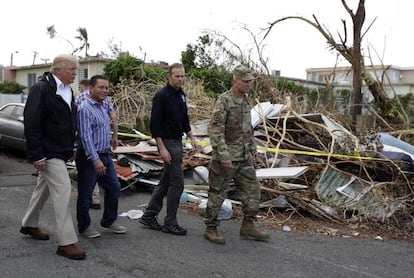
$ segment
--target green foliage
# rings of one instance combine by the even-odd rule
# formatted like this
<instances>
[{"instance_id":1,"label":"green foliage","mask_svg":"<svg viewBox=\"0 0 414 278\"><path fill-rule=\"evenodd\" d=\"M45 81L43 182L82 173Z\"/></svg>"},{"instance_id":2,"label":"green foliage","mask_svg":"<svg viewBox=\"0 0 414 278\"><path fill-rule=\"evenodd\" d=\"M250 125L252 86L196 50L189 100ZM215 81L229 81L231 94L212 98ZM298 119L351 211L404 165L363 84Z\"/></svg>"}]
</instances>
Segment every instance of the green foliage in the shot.
<instances>
[{"instance_id":1,"label":"green foliage","mask_svg":"<svg viewBox=\"0 0 414 278\"><path fill-rule=\"evenodd\" d=\"M79 40L80 44L81 44L79 48L77 48L67 39L58 35L58 33L54 26L55 25L51 25L46 28L47 29L47 33L51 39L54 39L59 38L65 41L71 45L72 49L73 49L72 54L73 55L76 53L81 52L84 48L85 52L85 57L89 57L88 51L90 47L90 44L88 38L88 34L86 28L79 27L76 31L80 34L74 38L78 40Z\"/></svg>"},{"instance_id":2,"label":"green foliage","mask_svg":"<svg viewBox=\"0 0 414 278\"><path fill-rule=\"evenodd\" d=\"M143 61L135 57L134 57L128 54L119 56L114 60L107 62L104 67L104 74L113 85L117 85L122 79L129 80L134 80L138 81L142 79L143 75Z\"/></svg>"},{"instance_id":3,"label":"green foliage","mask_svg":"<svg viewBox=\"0 0 414 278\"><path fill-rule=\"evenodd\" d=\"M293 81L290 81L286 79L280 78L278 78L276 82L276 87L279 91L284 92L288 92L296 94L298 94L302 93L308 89L303 87L303 86L295 84Z\"/></svg>"},{"instance_id":4,"label":"green foliage","mask_svg":"<svg viewBox=\"0 0 414 278\"><path fill-rule=\"evenodd\" d=\"M403 109L404 109L408 116L409 120L410 123L414 123L414 95L410 93L406 93L408 94L396 96L399 98L399 103L396 98L395 96L393 100L394 106L395 107L399 107L400 103L401 104Z\"/></svg>"},{"instance_id":5,"label":"green foliage","mask_svg":"<svg viewBox=\"0 0 414 278\"><path fill-rule=\"evenodd\" d=\"M277 78L276 80L276 84L275 84L277 91L281 93L283 95L289 95L294 96L296 101L300 102L305 101L309 101L308 98L309 94L311 94L311 90L301 85L297 85L295 82L282 78Z\"/></svg>"},{"instance_id":6,"label":"green foliage","mask_svg":"<svg viewBox=\"0 0 414 278\"><path fill-rule=\"evenodd\" d=\"M9 94L20 94L26 87L16 82L15 82L3 81L5 82L0 82L0 93Z\"/></svg>"},{"instance_id":7,"label":"green foliage","mask_svg":"<svg viewBox=\"0 0 414 278\"><path fill-rule=\"evenodd\" d=\"M181 61L187 71L195 70L197 68L195 62L197 55L196 50L194 45L188 44L186 47L186 51L181 52Z\"/></svg>"},{"instance_id":8,"label":"green foliage","mask_svg":"<svg viewBox=\"0 0 414 278\"><path fill-rule=\"evenodd\" d=\"M307 92L307 98L309 102L313 104L320 103L326 103L330 102L332 94L330 91L325 88L311 88L313 89L306 88Z\"/></svg>"},{"instance_id":9,"label":"green foliage","mask_svg":"<svg viewBox=\"0 0 414 278\"><path fill-rule=\"evenodd\" d=\"M166 84L166 79L168 70L162 67L158 66L152 66L144 65L143 61L135 57L125 54L127 55L120 55L114 60L107 62L104 67L104 74L113 85L115 86L121 82L121 80L129 80L140 83L141 82L151 82L155 84L161 82Z\"/></svg>"},{"instance_id":10,"label":"green foliage","mask_svg":"<svg viewBox=\"0 0 414 278\"><path fill-rule=\"evenodd\" d=\"M218 68L217 63L217 58L213 51L214 41L209 34L204 34L198 38L197 44L187 44L186 50L181 53L181 59L182 63L187 71L190 71L198 69L211 69Z\"/></svg>"},{"instance_id":11,"label":"green foliage","mask_svg":"<svg viewBox=\"0 0 414 278\"><path fill-rule=\"evenodd\" d=\"M348 89L341 89L343 90L339 90L335 91L337 101L338 105L342 105L342 109L346 109L349 105L351 103L352 91Z\"/></svg>"},{"instance_id":12,"label":"green foliage","mask_svg":"<svg viewBox=\"0 0 414 278\"><path fill-rule=\"evenodd\" d=\"M80 41L81 45L77 50L79 52L81 52L84 48L85 50L85 57L89 57L88 51L90 47L89 39L88 38L88 34L86 28L83 28L79 27L76 31L80 34L74 38L78 39Z\"/></svg>"},{"instance_id":13,"label":"green foliage","mask_svg":"<svg viewBox=\"0 0 414 278\"><path fill-rule=\"evenodd\" d=\"M347 90L341 90L335 91L331 88L317 87L319 88L309 88L297 84L293 81L283 78L268 77L263 79L262 84L258 84L255 97L262 101L269 101L277 103L285 102L283 97L290 96L292 105L302 113L307 113L330 108L335 109L340 108L341 111L345 111L349 104L351 95L351 91ZM276 88L275 91L268 88Z\"/></svg>"},{"instance_id":14,"label":"green foliage","mask_svg":"<svg viewBox=\"0 0 414 278\"><path fill-rule=\"evenodd\" d=\"M394 123L394 121L401 113L402 109L408 117L409 124L412 124L414 121L414 96L410 93L406 93L408 94L395 96L392 100L392 106L388 110L380 109L377 102L373 101L370 103L374 110L389 123Z\"/></svg>"},{"instance_id":15,"label":"green foliage","mask_svg":"<svg viewBox=\"0 0 414 278\"><path fill-rule=\"evenodd\" d=\"M168 70L164 68L162 68L158 66L145 66L144 70L143 72L145 77L143 78L146 80L153 81L153 83L157 83L161 82L162 83L166 83L167 81Z\"/></svg>"},{"instance_id":16,"label":"green foliage","mask_svg":"<svg viewBox=\"0 0 414 278\"><path fill-rule=\"evenodd\" d=\"M187 74L190 78L199 79L203 81L204 89L205 93L210 97L214 98L227 90L232 86L232 74L228 72L223 70L211 69L201 69L197 70L193 69L188 72Z\"/></svg>"}]
</instances>

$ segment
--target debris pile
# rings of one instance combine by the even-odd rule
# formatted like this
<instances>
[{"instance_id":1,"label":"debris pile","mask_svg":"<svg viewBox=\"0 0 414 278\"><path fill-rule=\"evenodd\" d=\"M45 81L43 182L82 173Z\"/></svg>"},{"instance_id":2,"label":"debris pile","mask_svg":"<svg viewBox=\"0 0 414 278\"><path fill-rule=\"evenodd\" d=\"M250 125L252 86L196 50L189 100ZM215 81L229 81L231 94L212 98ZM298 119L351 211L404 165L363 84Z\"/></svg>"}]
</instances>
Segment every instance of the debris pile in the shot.
<instances>
[{"instance_id":1,"label":"debris pile","mask_svg":"<svg viewBox=\"0 0 414 278\"><path fill-rule=\"evenodd\" d=\"M350 226L370 222L388 224L401 230L414 231L413 180L413 172L414 146L385 133L369 131L364 138L358 138L340 124L322 113L308 114L298 114L292 109L288 97L285 104L275 104L268 102L257 103L251 110L252 123L258 147L259 159L256 165L258 178L261 184L262 199L261 208L266 222L271 222L274 216L281 211L289 211L290 215L284 220L283 225L294 215L310 215L331 223L346 224ZM145 187L151 190L158 184L163 165L153 139L148 136L149 132L145 127L150 116L151 100L155 93L163 85L155 85L148 83L120 83L114 90L112 100L119 115L120 130L119 135L120 146L113 152L116 168L123 190L135 189ZM197 176L197 167L206 167L211 159L211 149L207 132L213 101L206 96L199 81L186 82L185 89L193 133L202 149L197 153L192 150L190 142L183 138L184 156L182 167L185 173L185 207L198 210L208 196L208 180L205 176L205 169L200 172L203 176ZM236 190L231 190L227 207L230 200L234 212L241 210ZM284 225L287 231L291 229Z\"/></svg>"},{"instance_id":2,"label":"debris pile","mask_svg":"<svg viewBox=\"0 0 414 278\"><path fill-rule=\"evenodd\" d=\"M412 184L414 147L385 133L368 133L364 140L359 139L338 123L323 114L297 114L287 105L266 103L257 103L251 112L260 158L257 164L257 176L261 183L262 197L262 209L269 215L281 208L288 208L295 212L305 211L319 218L337 223L359 223L363 221L378 221L396 226L401 229L413 230L413 191ZM114 155L121 155L128 160L127 166L117 165L117 171L124 189L140 186L154 187L158 182L163 166L153 140L141 134L141 138L130 140L123 146L114 151ZM193 177L195 167L207 166L211 159L209 142L207 132L208 120L207 113L193 123L193 132L202 147L200 152L196 153L191 150L191 145L183 137L184 152L183 169L186 173L186 200L195 202L197 206L208 196L207 191L208 187L207 178L200 186L200 178L196 183ZM237 206L239 203L235 192L230 201Z\"/></svg>"}]
</instances>

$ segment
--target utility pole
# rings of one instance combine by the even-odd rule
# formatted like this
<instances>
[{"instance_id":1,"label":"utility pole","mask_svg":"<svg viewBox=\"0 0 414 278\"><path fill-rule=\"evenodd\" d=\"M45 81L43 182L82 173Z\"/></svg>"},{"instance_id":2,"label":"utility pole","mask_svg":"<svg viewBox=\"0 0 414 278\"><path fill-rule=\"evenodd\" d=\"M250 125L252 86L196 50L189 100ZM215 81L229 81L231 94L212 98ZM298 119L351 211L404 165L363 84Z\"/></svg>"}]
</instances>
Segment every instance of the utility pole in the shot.
<instances>
[{"instance_id":1,"label":"utility pole","mask_svg":"<svg viewBox=\"0 0 414 278\"><path fill-rule=\"evenodd\" d=\"M39 52L33 51L34 56L33 57L33 64L31 65L35 65L35 61L38 53Z\"/></svg>"},{"instance_id":2,"label":"utility pole","mask_svg":"<svg viewBox=\"0 0 414 278\"><path fill-rule=\"evenodd\" d=\"M13 66L13 62L14 54L20 53L17 51L14 52L12 52L11 55L10 62L10 66Z\"/></svg>"}]
</instances>

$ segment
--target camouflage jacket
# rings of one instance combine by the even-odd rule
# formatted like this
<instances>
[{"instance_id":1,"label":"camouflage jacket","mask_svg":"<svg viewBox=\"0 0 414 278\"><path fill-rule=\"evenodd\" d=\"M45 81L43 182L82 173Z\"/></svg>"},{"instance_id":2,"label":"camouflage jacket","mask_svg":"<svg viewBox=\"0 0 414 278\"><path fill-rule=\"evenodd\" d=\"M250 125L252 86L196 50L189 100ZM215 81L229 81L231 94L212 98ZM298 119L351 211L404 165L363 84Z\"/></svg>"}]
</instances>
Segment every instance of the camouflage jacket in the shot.
<instances>
[{"instance_id":1,"label":"camouflage jacket","mask_svg":"<svg viewBox=\"0 0 414 278\"><path fill-rule=\"evenodd\" d=\"M222 161L226 160L241 161L249 159L250 153L256 152L256 144L253 135L253 129L251 123L250 105L246 96L242 99L237 99L234 95L232 89L220 95L215 102L212 115L209 126L208 131L213 150L212 159Z\"/></svg>"}]
</instances>

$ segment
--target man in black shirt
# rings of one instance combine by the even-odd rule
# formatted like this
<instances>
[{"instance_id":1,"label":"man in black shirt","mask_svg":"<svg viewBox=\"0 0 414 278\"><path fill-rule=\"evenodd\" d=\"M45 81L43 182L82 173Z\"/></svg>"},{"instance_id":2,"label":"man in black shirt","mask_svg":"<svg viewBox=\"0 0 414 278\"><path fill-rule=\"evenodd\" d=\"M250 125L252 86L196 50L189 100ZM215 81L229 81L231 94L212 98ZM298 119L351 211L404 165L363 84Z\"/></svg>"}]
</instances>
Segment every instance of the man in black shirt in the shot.
<instances>
[{"instance_id":1,"label":"man in black shirt","mask_svg":"<svg viewBox=\"0 0 414 278\"><path fill-rule=\"evenodd\" d=\"M186 235L187 231L177 224L177 212L180 198L184 188L184 178L181 166L183 156L181 139L184 132L190 138L193 149L197 150L198 146L192 134L187 109L185 93L182 89L185 77L185 71L182 64L176 63L169 66L168 77L168 84L158 92L156 94L153 99L150 126L152 137L156 140L159 152L165 164L160 181L152 193L151 200L139 222L154 230L161 230L166 233L171 233L177 235ZM163 198L167 195L167 208L166 215L163 226L159 224L156 218L163 206Z\"/></svg>"}]
</instances>

